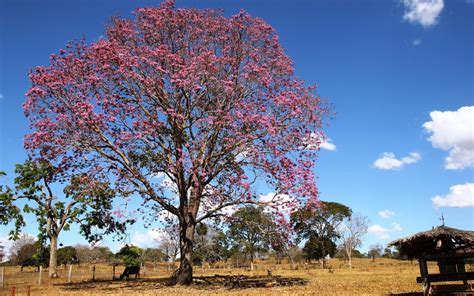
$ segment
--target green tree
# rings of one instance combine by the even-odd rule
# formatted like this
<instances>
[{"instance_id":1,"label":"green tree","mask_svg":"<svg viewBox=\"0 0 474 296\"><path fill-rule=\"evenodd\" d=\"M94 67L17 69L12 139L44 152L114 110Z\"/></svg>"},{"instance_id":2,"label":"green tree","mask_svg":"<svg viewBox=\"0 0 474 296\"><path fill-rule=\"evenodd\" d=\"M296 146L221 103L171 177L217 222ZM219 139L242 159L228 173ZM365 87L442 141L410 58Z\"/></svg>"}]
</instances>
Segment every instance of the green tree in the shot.
<instances>
[{"instance_id":1,"label":"green tree","mask_svg":"<svg viewBox=\"0 0 474 296\"><path fill-rule=\"evenodd\" d=\"M311 236L305 243L303 250L304 255L307 260L319 260L325 258L326 255L333 257L335 256L337 248L335 242L329 239L326 239L315 236Z\"/></svg>"},{"instance_id":2,"label":"green tree","mask_svg":"<svg viewBox=\"0 0 474 296\"><path fill-rule=\"evenodd\" d=\"M320 201L318 204L310 204L292 213L291 220L298 237L298 241L308 240L312 238L320 238L316 241L320 244L319 248L321 252L322 263L322 267L325 268L325 259L328 254L327 244L325 242L329 241L333 242L339 238L338 228L345 218L350 217L352 212L350 208L340 203Z\"/></svg>"},{"instance_id":3,"label":"green tree","mask_svg":"<svg viewBox=\"0 0 474 296\"><path fill-rule=\"evenodd\" d=\"M116 254L116 258L122 260L122 261L126 267L138 267L141 265L142 261L142 256L143 250L140 248L136 246L130 245L125 245L125 246L121 248L119 252Z\"/></svg>"},{"instance_id":4,"label":"green tree","mask_svg":"<svg viewBox=\"0 0 474 296\"><path fill-rule=\"evenodd\" d=\"M76 264L79 263L77 252L75 248L71 246L65 246L67 247L59 248L57 252L57 257L58 265Z\"/></svg>"},{"instance_id":5,"label":"green tree","mask_svg":"<svg viewBox=\"0 0 474 296\"><path fill-rule=\"evenodd\" d=\"M238 250L246 255L250 262L251 269L252 271L256 252L265 252L270 249L271 236L274 232L275 226L270 215L263 212L263 209L259 207L248 206L239 209L233 214L228 232L229 238L231 239L234 250Z\"/></svg>"},{"instance_id":6,"label":"green tree","mask_svg":"<svg viewBox=\"0 0 474 296\"><path fill-rule=\"evenodd\" d=\"M57 277L57 260L58 238L62 230L69 230L70 224L76 222L81 222L81 231L90 241L99 239L103 233L123 232L126 223L132 221L118 222L110 214L114 192L104 183L95 182L83 174L71 176L67 185L63 186L68 177L62 175L60 171L48 162L43 160L35 161L28 160L23 164L17 164L15 170L16 176L14 180L15 186L14 190L8 187L0 192L2 210L6 209L7 213L3 214L8 218L13 217L17 219L17 228L13 233L18 233L20 227L24 225L23 218L15 203L20 200L28 200L22 210L26 213L31 213L35 215L39 226L39 240L49 239L49 277ZM64 194L57 194L53 188L62 187ZM102 229L102 233L93 232L93 229Z\"/></svg>"}]
</instances>

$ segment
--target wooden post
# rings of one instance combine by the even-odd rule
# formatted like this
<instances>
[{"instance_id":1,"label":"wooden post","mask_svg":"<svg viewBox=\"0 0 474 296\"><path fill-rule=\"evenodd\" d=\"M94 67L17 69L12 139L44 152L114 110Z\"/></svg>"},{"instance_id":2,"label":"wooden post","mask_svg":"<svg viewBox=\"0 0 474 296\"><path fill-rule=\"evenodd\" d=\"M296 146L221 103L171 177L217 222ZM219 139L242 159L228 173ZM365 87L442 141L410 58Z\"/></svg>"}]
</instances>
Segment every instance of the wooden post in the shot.
<instances>
[{"instance_id":1,"label":"wooden post","mask_svg":"<svg viewBox=\"0 0 474 296\"><path fill-rule=\"evenodd\" d=\"M93 265L92 276L92 281L95 281L96 277L96 265Z\"/></svg>"},{"instance_id":2,"label":"wooden post","mask_svg":"<svg viewBox=\"0 0 474 296\"><path fill-rule=\"evenodd\" d=\"M10 288L10 296L14 296L15 294L15 287L14 286Z\"/></svg>"},{"instance_id":3,"label":"wooden post","mask_svg":"<svg viewBox=\"0 0 474 296\"><path fill-rule=\"evenodd\" d=\"M113 280L117 279L115 277L115 272L116 266L117 265L113 264L113 275L112 280Z\"/></svg>"},{"instance_id":4,"label":"wooden post","mask_svg":"<svg viewBox=\"0 0 474 296\"><path fill-rule=\"evenodd\" d=\"M72 269L72 264L69 265L68 279L68 283L71 283Z\"/></svg>"},{"instance_id":5,"label":"wooden post","mask_svg":"<svg viewBox=\"0 0 474 296\"><path fill-rule=\"evenodd\" d=\"M27 296L30 296L31 294L31 287L29 284L27 287Z\"/></svg>"},{"instance_id":6,"label":"wooden post","mask_svg":"<svg viewBox=\"0 0 474 296\"><path fill-rule=\"evenodd\" d=\"M423 286L423 294L425 295L429 295L430 291L430 282L429 282L427 277L428 275L428 271L427 264L425 258L420 258L419 261L420 273L421 279Z\"/></svg>"},{"instance_id":7,"label":"wooden post","mask_svg":"<svg viewBox=\"0 0 474 296\"><path fill-rule=\"evenodd\" d=\"M5 267L2 267L0 275L1 288L4 288L4 275Z\"/></svg>"},{"instance_id":8,"label":"wooden post","mask_svg":"<svg viewBox=\"0 0 474 296\"><path fill-rule=\"evenodd\" d=\"M38 285L41 285L42 277L42 266L39 267L39 272Z\"/></svg>"}]
</instances>

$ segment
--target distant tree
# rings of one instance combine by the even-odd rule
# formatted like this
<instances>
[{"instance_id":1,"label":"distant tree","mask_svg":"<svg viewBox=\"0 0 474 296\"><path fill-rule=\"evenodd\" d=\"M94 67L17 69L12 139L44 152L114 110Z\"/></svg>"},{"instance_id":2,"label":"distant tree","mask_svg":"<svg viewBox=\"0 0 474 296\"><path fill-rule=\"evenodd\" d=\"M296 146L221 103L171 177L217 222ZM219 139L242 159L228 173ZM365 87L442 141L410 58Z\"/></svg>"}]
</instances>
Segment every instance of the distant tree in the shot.
<instances>
[{"instance_id":1,"label":"distant tree","mask_svg":"<svg viewBox=\"0 0 474 296\"><path fill-rule=\"evenodd\" d=\"M291 220L300 241L313 238L314 242L320 243L319 250L321 251L322 265L323 269L325 266L325 260L328 253L327 246L332 246L329 241L335 242L339 237L338 229L343 220L351 216L352 213L350 208L340 203L321 201L318 204L310 203L306 207L299 209L291 214ZM320 238L317 240L314 238Z\"/></svg>"},{"instance_id":2,"label":"distant tree","mask_svg":"<svg viewBox=\"0 0 474 296\"><path fill-rule=\"evenodd\" d=\"M378 258L382 257L383 252L383 248L382 245L378 244L373 245L369 246L369 249L368 254L369 258L372 258L372 261L375 261L376 258Z\"/></svg>"},{"instance_id":3,"label":"distant tree","mask_svg":"<svg viewBox=\"0 0 474 296\"><path fill-rule=\"evenodd\" d=\"M161 249L157 248L147 248L142 251L142 260L144 263L147 262L152 262L154 267L156 268L157 263L166 261L167 257L166 255Z\"/></svg>"},{"instance_id":4,"label":"distant tree","mask_svg":"<svg viewBox=\"0 0 474 296\"><path fill-rule=\"evenodd\" d=\"M28 245L33 246L36 240L33 236L25 234L20 235L17 240L13 241L12 245L10 248L10 258L9 258L13 265L14 264L20 264L21 261L27 258L31 257L34 252L34 251L29 252L26 255L19 251L21 250L23 246Z\"/></svg>"},{"instance_id":5,"label":"distant tree","mask_svg":"<svg viewBox=\"0 0 474 296\"><path fill-rule=\"evenodd\" d=\"M126 246L122 247L116 255L116 258L120 259L126 267L137 267L141 266L142 253L143 251L142 249L136 246L130 245L124 245Z\"/></svg>"},{"instance_id":6,"label":"distant tree","mask_svg":"<svg viewBox=\"0 0 474 296\"><path fill-rule=\"evenodd\" d=\"M396 251L392 248L387 246L387 247L384 248L382 256L383 258L387 258L391 259L396 257L397 256Z\"/></svg>"},{"instance_id":7,"label":"distant tree","mask_svg":"<svg viewBox=\"0 0 474 296\"><path fill-rule=\"evenodd\" d=\"M219 261L221 260L225 262L233 255L231 241L227 234L222 230L218 229L220 230L217 230L213 238L212 244L211 246L212 252L216 258L212 261Z\"/></svg>"},{"instance_id":8,"label":"distant tree","mask_svg":"<svg viewBox=\"0 0 474 296\"><path fill-rule=\"evenodd\" d=\"M227 233L232 243L232 246L236 249L247 255L250 262L251 270L253 270L254 264L255 254L259 252L266 252L270 247L270 237L274 232L275 225L270 215L266 213L260 207L248 206L238 209L233 215L230 223L228 232Z\"/></svg>"},{"instance_id":9,"label":"distant tree","mask_svg":"<svg viewBox=\"0 0 474 296\"><path fill-rule=\"evenodd\" d=\"M305 243L303 248L303 252L307 260L319 260L325 258L323 257L328 255L332 257L336 254L336 250L337 248L335 243L331 240L327 239L323 239L319 237L315 236L311 236Z\"/></svg>"},{"instance_id":10,"label":"distant tree","mask_svg":"<svg viewBox=\"0 0 474 296\"><path fill-rule=\"evenodd\" d=\"M0 263L3 262L4 259L6 254L5 253L5 249L3 248L5 248L2 242L0 242Z\"/></svg>"},{"instance_id":11,"label":"distant tree","mask_svg":"<svg viewBox=\"0 0 474 296\"><path fill-rule=\"evenodd\" d=\"M77 252L75 248L71 246L65 246L67 247L60 248L58 249L57 254L58 265L77 264L79 263Z\"/></svg>"},{"instance_id":12,"label":"distant tree","mask_svg":"<svg viewBox=\"0 0 474 296\"><path fill-rule=\"evenodd\" d=\"M114 255L110 250L109 247L103 246L97 246L79 245L74 246L76 251L78 259L80 263L90 263L109 262Z\"/></svg>"},{"instance_id":13,"label":"distant tree","mask_svg":"<svg viewBox=\"0 0 474 296\"><path fill-rule=\"evenodd\" d=\"M357 248L361 246L363 236L367 233L368 225L369 221L367 217L361 215L356 213L345 219L344 223L339 226L338 230L342 247L346 254L348 259L349 268L352 268L352 261L353 253Z\"/></svg>"},{"instance_id":14,"label":"distant tree","mask_svg":"<svg viewBox=\"0 0 474 296\"><path fill-rule=\"evenodd\" d=\"M23 208L23 212L35 214L39 227L39 236L40 240L47 238L49 242L49 274L50 278L57 277L57 258L58 238L62 230L69 230L70 224L81 221L86 223L81 223L81 232L88 238L92 240L97 239L97 234L92 233L92 229L103 229L105 233L110 233L124 230L126 224L117 222L110 212L112 208L112 200L115 193L104 183L93 182L85 174L72 176L69 184L63 186L64 176L60 176L58 169L45 160L33 161L28 160L23 164L17 164L15 170L16 176L14 180L15 184L15 191L8 188L2 194L3 204L10 204L10 207L15 207L14 203L20 200L28 200ZM62 195L55 194L54 186L62 186L63 191ZM24 219L18 214L19 224Z\"/></svg>"},{"instance_id":15,"label":"distant tree","mask_svg":"<svg viewBox=\"0 0 474 296\"><path fill-rule=\"evenodd\" d=\"M171 268L172 264L174 267L174 264L177 259L177 257L180 252L180 245L181 247L180 238L180 233L179 235L180 230L179 223L176 218L171 217L171 218L165 220L165 226L162 230L163 234L157 242L159 242L159 247L165 254L167 258L168 263L169 263L168 267Z\"/></svg>"}]
</instances>

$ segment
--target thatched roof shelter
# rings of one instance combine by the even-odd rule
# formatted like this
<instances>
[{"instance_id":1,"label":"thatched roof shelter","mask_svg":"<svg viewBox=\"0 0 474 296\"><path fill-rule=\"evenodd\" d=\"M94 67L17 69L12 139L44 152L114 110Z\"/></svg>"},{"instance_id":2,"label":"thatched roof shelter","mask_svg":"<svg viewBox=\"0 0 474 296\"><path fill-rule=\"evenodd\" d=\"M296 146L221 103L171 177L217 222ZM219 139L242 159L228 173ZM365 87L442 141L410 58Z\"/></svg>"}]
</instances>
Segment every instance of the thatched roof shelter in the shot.
<instances>
[{"instance_id":1,"label":"thatched roof shelter","mask_svg":"<svg viewBox=\"0 0 474 296\"><path fill-rule=\"evenodd\" d=\"M389 243L389 246L393 246L397 247L402 255L405 255L411 259L414 258L425 258L441 256L464 257L474 257L474 231L469 231L452 228L442 225L431 230L417 233L413 235Z\"/></svg>"}]
</instances>

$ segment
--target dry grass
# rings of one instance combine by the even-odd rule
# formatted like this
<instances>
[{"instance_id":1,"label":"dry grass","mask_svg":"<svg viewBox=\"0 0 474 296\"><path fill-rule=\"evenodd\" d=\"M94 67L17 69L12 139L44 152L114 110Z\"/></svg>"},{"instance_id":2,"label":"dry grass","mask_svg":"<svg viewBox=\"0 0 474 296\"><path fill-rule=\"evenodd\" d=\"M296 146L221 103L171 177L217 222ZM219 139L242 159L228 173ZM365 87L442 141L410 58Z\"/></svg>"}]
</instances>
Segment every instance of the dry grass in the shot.
<instances>
[{"instance_id":1,"label":"dry grass","mask_svg":"<svg viewBox=\"0 0 474 296\"><path fill-rule=\"evenodd\" d=\"M149 267L144 277L136 280L112 281L112 267L107 265L97 266L95 282L90 281L92 274L92 266L74 267L73 275L71 284L66 283L67 277L67 269L61 269L59 279L49 280L45 271L42 285L38 286L38 274L31 269L26 272L20 273L19 267L6 267L5 276L5 287L0 290L0 296L9 295L10 286L16 286L16 295L26 295L26 286L31 285L31 295L184 295L188 296L195 295L282 295L377 295L419 293L422 288L415 282L418 275L418 262L402 261L386 259L379 259L374 262L368 259L355 259L354 269L347 269L342 261L335 259L330 261L331 271L300 266L298 270L290 270L288 265L257 264L257 270L252 272L241 269L195 269L195 276L232 275L265 275L268 269L272 270L274 275L289 277L297 277L309 280L307 285L300 286L239 289L233 289L217 284L205 284L201 281L188 287L172 287L166 286L166 279L169 275L166 266L162 265L155 269ZM123 270L117 267L117 275Z\"/></svg>"}]
</instances>

